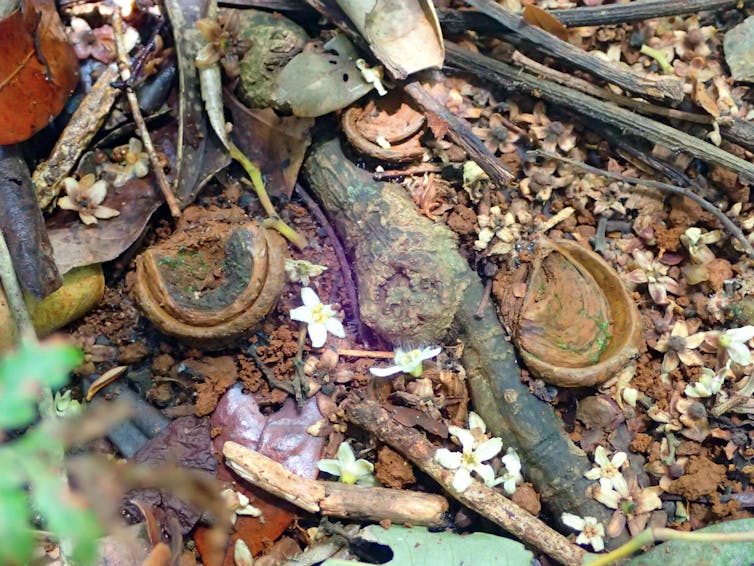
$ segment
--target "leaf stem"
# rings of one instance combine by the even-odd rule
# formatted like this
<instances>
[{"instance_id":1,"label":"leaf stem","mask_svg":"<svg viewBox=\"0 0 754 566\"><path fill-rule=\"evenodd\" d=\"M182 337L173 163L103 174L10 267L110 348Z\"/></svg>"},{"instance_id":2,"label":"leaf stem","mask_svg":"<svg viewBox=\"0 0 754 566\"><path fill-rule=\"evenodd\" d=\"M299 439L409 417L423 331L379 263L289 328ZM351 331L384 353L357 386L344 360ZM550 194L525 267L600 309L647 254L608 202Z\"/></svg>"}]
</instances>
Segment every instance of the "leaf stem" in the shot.
<instances>
[{"instance_id":1,"label":"leaf stem","mask_svg":"<svg viewBox=\"0 0 754 566\"><path fill-rule=\"evenodd\" d=\"M308 243L305 237L286 224L279 216L266 190L260 169L230 140L228 146L231 157L240 163L249 177L251 181L250 183L244 179L242 181L251 185L256 193L263 208L269 217L263 224L277 230L288 240L301 250L305 249Z\"/></svg>"},{"instance_id":2,"label":"leaf stem","mask_svg":"<svg viewBox=\"0 0 754 566\"><path fill-rule=\"evenodd\" d=\"M28 310L13 266L9 249L2 231L0 231L0 281L13 317L17 325L19 331L21 343L33 344L37 342L37 338L31 317Z\"/></svg>"}]
</instances>

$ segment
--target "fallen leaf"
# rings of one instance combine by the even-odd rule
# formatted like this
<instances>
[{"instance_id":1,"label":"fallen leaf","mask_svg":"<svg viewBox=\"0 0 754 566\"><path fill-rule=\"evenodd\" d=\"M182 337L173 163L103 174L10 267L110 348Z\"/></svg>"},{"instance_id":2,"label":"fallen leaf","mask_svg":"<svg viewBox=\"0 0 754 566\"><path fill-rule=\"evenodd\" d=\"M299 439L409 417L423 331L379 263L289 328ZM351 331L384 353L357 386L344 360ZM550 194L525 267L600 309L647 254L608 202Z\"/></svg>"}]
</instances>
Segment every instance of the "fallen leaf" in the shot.
<instances>
[{"instance_id":1,"label":"fallen leaf","mask_svg":"<svg viewBox=\"0 0 754 566\"><path fill-rule=\"evenodd\" d=\"M525 21L546 31L564 41L568 41L568 29L553 14L534 5L528 4L523 9L522 16Z\"/></svg>"}]
</instances>

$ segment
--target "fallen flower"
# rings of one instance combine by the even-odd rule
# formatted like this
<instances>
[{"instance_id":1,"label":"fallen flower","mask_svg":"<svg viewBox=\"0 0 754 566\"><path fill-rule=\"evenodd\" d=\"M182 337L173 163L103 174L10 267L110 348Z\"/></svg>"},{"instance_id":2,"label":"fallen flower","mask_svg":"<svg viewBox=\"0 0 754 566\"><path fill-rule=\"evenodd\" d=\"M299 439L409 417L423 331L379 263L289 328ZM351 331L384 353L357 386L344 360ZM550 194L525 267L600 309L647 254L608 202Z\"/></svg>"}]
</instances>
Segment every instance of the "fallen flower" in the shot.
<instances>
[{"instance_id":1,"label":"fallen flower","mask_svg":"<svg viewBox=\"0 0 754 566\"><path fill-rule=\"evenodd\" d=\"M752 363L752 356L747 344L754 336L754 326L746 326L736 329L728 329L717 335L718 348L725 350L729 358L734 362L744 366L748 365Z\"/></svg>"},{"instance_id":2,"label":"fallen flower","mask_svg":"<svg viewBox=\"0 0 754 566\"><path fill-rule=\"evenodd\" d=\"M509 496L516 492L516 486L523 483L523 477L521 474L521 462L519 457L513 448L509 448L505 456L501 458L506 471L502 475L495 479L488 486L489 488L502 483L505 493Z\"/></svg>"},{"instance_id":3,"label":"fallen flower","mask_svg":"<svg viewBox=\"0 0 754 566\"><path fill-rule=\"evenodd\" d=\"M620 467L627 461L627 454L624 452L618 452L613 455L612 460L608 458L606 449L600 445L595 448L594 461L599 465L584 473L585 477L592 480L599 480L603 489L606 490L614 488L622 493L626 490L626 481L620 471Z\"/></svg>"},{"instance_id":4,"label":"fallen flower","mask_svg":"<svg viewBox=\"0 0 754 566\"><path fill-rule=\"evenodd\" d=\"M331 305L324 305L314 290L308 286L301 289L301 295L304 305L291 310L290 315L292 320L303 322L307 324L307 330L313 347L318 348L324 345L328 332L339 338L345 338L345 331L341 322L335 315L335 311Z\"/></svg>"},{"instance_id":5,"label":"fallen flower","mask_svg":"<svg viewBox=\"0 0 754 566\"><path fill-rule=\"evenodd\" d=\"M315 264L305 260L301 260L285 259L285 271L290 281L300 283L308 287L311 277L315 277L327 270L327 267Z\"/></svg>"},{"instance_id":6,"label":"fallen flower","mask_svg":"<svg viewBox=\"0 0 754 566\"><path fill-rule=\"evenodd\" d=\"M660 306L668 303L667 294L669 292L678 295L682 292L679 283L667 275L668 270L668 266L662 264L654 259L652 252L648 251L636 250L634 253L634 258L638 267L625 276L627 281L637 284L647 283L649 293L653 301Z\"/></svg>"},{"instance_id":7,"label":"fallen flower","mask_svg":"<svg viewBox=\"0 0 754 566\"><path fill-rule=\"evenodd\" d=\"M651 511L662 507L662 501L659 496L663 489L657 486L641 489L634 477L621 490L606 489L601 485L595 485L592 491L592 496L598 501L615 511L606 529L606 533L611 537L619 536L627 524L630 534L634 536L643 530L649 521Z\"/></svg>"},{"instance_id":8,"label":"fallen flower","mask_svg":"<svg viewBox=\"0 0 754 566\"><path fill-rule=\"evenodd\" d=\"M77 211L81 221L88 225L96 224L99 219L108 219L119 215L120 211L100 205L105 200L107 193L107 183L103 180L96 181L96 177L92 174L87 174L77 181L74 177L65 177L62 182L67 194L58 200L58 205L61 209Z\"/></svg>"},{"instance_id":9,"label":"fallen flower","mask_svg":"<svg viewBox=\"0 0 754 566\"><path fill-rule=\"evenodd\" d=\"M207 18L199 19L196 23L196 27L203 37L205 41L204 45L200 48L195 59L195 65L202 70L220 62L227 76L232 79L240 76L240 60L252 44L247 38L241 37L240 32L240 22L236 13L232 12L229 16L224 12L218 16L217 21Z\"/></svg>"},{"instance_id":10,"label":"fallen flower","mask_svg":"<svg viewBox=\"0 0 754 566\"><path fill-rule=\"evenodd\" d=\"M568 513L563 513L560 518L564 524L580 532L575 542L580 545L591 545L596 552L601 552L604 548L604 542L603 538L605 535L604 527L596 518L588 516L583 517Z\"/></svg>"},{"instance_id":11,"label":"fallen flower","mask_svg":"<svg viewBox=\"0 0 754 566\"><path fill-rule=\"evenodd\" d=\"M370 372L374 375L380 377L386 377L401 372L409 374L414 377L420 377L423 367L422 361L435 357L442 351L442 347L426 347L405 351L400 348L396 348L394 354L395 365L383 368L370 368Z\"/></svg>"},{"instance_id":12,"label":"fallen flower","mask_svg":"<svg viewBox=\"0 0 754 566\"><path fill-rule=\"evenodd\" d=\"M339 447L337 454L337 459L325 459L317 461L317 468L329 474L340 478L340 482L348 484L369 485L374 485L376 481L373 475L374 466L366 460L362 459L357 460L351 447L348 443L342 442Z\"/></svg>"},{"instance_id":13,"label":"fallen flower","mask_svg":"<svg viewBox=\"0 0 754 566\"><path fill-rule=\"evenodd\" d=\"M722 387L725 377L724 373L714 371L708 368L703 368L701 377L696 383L687 385L684 392L688 397L697 398L703 398L710 397L719 393ZM728 369L726 366L723 371L727 373Z\"/></svg>"},{"instance_id":14,"label":"fallen flower","mask_svg":"<svg viewBox=\"0 0 754 566\"><path fill-rule=\"evenodd\" d=\"M70 39L77 57L80 61L92 57L103 63L108 64L112 62L115 58L115 44L113 30L109 25L104 25L93 30L84 18L73 17L70 22L70 26L72 31Z\"/></svg>"},{"instance_id":15,"label":"fallen flower","mask_svg":"<svg viewBox=\"0 0 754 566\"><path fill-rule=\"evenodd\" d=\"M143 147L142 141L136 138L130 138L128 145L116 147L113 151L113 157L119 162L115 163L105 163L101 168L106 172L114 175L113 186L120 187L124 185L133 178L141 178L146 176L149 172L150 161L147 153L142 151Z\"/></svg>"},{"instance_id":16,"label":"fallen flower","mask_svg":"<svg viewBox=\"0 0 754 566\"><path fill-rule=\"evenodd\" d=\"M694 350L701 345L707 333L701 332L689 336L687 324L684 320L679 320L674 325L669 335L663 335L657 342L654 349L665 354L662 363L661 369L662 373L668 373L674 370L682 363L686 366L698 366L703 365L703 361L699 353Z\"/></svg>"},{"instance_id":17,"label":"fallen flower","mask_svg":"<svg viewBox=\"0 0 754 566\"><path fill-rule=\"evenodd\" d=\"M436 451L434 458L439 464L447 469L456 470L452 483L453 488L460 493L466 490L472 483L471 472L475 472L489 486L495 481L495 474L492 467L484 462L493 458L502 450L502 439L495 437L477 443L473 431L450 425L447 430L460 441L462 446L462 452L451 451L442 447Z\"/></svg>"},{"instance_id":18,"label":"fallen flower","mask_svg":"<svg viewBox=\"0 0 754 566\"><path fill-rule=\"evenodd\" d=\"M231 522L235 524L237 515L241 515L255 517L259 517L263 514L261 510L250 503L250 499L242 493L229 488L222 491L221 495L224 499L227 507L232 513Z\"/></svg>"}]
</instances>

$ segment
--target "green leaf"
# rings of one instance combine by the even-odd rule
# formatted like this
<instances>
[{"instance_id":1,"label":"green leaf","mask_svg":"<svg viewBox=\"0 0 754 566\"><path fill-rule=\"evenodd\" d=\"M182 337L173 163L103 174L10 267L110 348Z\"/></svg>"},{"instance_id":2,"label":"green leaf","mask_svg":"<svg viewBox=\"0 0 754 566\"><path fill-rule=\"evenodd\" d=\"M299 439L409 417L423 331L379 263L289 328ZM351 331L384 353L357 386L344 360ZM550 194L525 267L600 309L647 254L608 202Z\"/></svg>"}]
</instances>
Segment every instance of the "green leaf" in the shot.
<instances>
[{"instance_id":1,"label":"green leaf","mask_svg":"<svg viewBox=\"0 0 754 566\"><path fill-rule=\"evenodd\" d=\"M21 565L29 563L34 546L34 538L30 523L30 513L27 497L23 489L6 489L0 485L0 564L7 565Z\"/></svg>"},{"instance_id":2,"label":"green leaf","mask_svg":"<svg viewBox=\"0 0 754 566\"><path fill-rule=\"evenodd\" d=\"M74 562L82 564L92 564L97 557L98 545L98 538L103 534L97 518L91 510L84 506L83 500L76 497L70 490L66 482L64 475L38 470L36 474L30 478L32 486L32 496L35 507L41 514L45 521L46 527L58 537L62 544L70 545L71 549L69 556Z\"/></svg>"},{"instance_id":3,"label":"green leaf","mask_svg":"<svg viewBox=\"0 0 754 566\"><path fill-rule=\"evenodd\" d=\"M350 41L342 34L336 36L325 44L325 53L305 51L295 56L283 69L277 79L278 85L274 99L288 102L294 115L301 117L317 117L346 107L374 88L372 84L365 81L355 64L355 60L359 57Z\"/></svg>"},{"instance_id":4,"label":"green leaf","mask_svg":"<svg viewBox=\"0 0 754 566\"><path fill-rule=\"evenodd\" d=\"M484 533L476 533L469 535L459 535L449 532L431 533L424 527L407 528L399 526L393 526L387 530L377 526L370 526L361 531L359 538L371 542L389 546L393 553L393 558L385 565L400 566L456 566L476 564L511 566L529 566L533 557L531 552L527 551L523 545L513 540ZM324 562L322 566L351 566L362 563L334 559Z\"/></svg>"},{"instance_id":5,"label":"green leaf","mask_svg":"<svg viewBox=\"0 0 754 566\"><path fill-rule=\"evenodd\" d=\"M625 566L687 566L701 564L708 566L722 566L751 564L754 553L754 542L702 542L673 540L654 547L647 552L631 560ZM694 531L700 533L731 533L754 530L754 519L741 519L713 525Z\"/></svg>"},{"instance_id":6,"label":"green leaf","mask_svg":"<svg viewBox=\"0 0 754 566\"><path fill-rule=\"evenodd\" d=\"M59 344L48 346L36 344L24 344L17 350L6 355L0 362L0 429L11 429L28 425L36 416L36 406L42 388L58 388L67 383L70 372L83 361L83 352L72 345L63 345Z\"/></svg>"}]
</instances>

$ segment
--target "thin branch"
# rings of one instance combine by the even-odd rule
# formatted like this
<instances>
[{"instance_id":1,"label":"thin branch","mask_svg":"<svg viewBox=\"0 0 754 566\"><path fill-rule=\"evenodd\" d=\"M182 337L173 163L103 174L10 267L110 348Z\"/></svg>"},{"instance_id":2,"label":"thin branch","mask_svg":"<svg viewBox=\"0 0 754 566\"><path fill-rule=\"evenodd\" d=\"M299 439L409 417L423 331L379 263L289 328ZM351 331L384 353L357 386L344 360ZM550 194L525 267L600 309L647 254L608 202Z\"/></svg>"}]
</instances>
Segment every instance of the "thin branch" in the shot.
<instances>
[{"instance_id":1,"label":"thin branch","mask_svg":"<svg viewBox=\"0 0 754 566\"><path fill-rule=\"evenodd\" d=\"M565 26L571 27L609 25L634 22L649 19L704 11L721 10L751 4L752 0L635 0L629 3L556 10L550 10L551 14L559 19Z\"/></svg>"},{"instance_id":2,"label":"thin branch","mask_svg":"<svg viewBox=\"0 0 754 566\"><path fill-rule=\"evenodd\" d=\"M713 164L718 165L735 172L748 182L754 182L754 164L675 128L566 87L536 77L517 68L488 57L463 49L452 43L446 41L446 63L452 67L476 74L479 78L492 82L509 91L520 92L566 107L586 117L618 128L625 134L630 134L664 146L674 152L683 152Z\"/></svg>"},{"instance_id":3,"label":"thin branch","mask_svg":"<svg viewBox=\"0 0 754 566\"><path fill-rule=\"evenodd\" d=\"M419 81L414 81L404 86L405 91L422 109L436 116L448 125L448 134L453 141L465 150L469 154L469 158L476 162L483 171L489 176L491 181L500 189L507 187L512 177L510 170L485 147L483 142L475 135L468 124L462 119L457 117L438 101L425 89Z\"/></svg>"},{"instance_id":4,"label":"thin branch","mask_svg":"<svg viewBox=\"0 0 754 566\"><path fill-rule=\"evenodd\" d=\"M658 115L672 119L678 119L701 124L710 125L714 122L714 118L708 115L687 112L659 106L616 94L605 88L601 88L575 76L555 70L529 58L519 51L515 51L512 57L512 61L544 78L549 79L557 83L580 91L595 97L612 102L620 106L630 108L643 114Z\"/></svg>"},{"instance_id":5,"label":"thin branch","mask_svg":"<svg viewBox=\"0 0 754 566\"><path fill-rule=\"evenodd\" d=\"M0 230L0 281L7 301L18 328L22 343L35 343L37 340L36 333L19 284L13 266L9 250L3 233Z\"/></svg>"},{"instance_id":6,"label":"thin branch","mask_svg":"<svg viewBox=\"0 0 754 566\"><path fill-rule=\"evenodd\" d=\"M170 187L153 144L147 127L141 112L136 94L129 82L131 73L124 42L122 18L119 9L114 9L112 16L112 24L115 40L119 68L122 81L127 85L125 90L133 118L138 130L145 149L149 157L152 169L161 191L169 207L172 216L178 219L181 215L181 209Z\"/></svg>"},{"instance_id":7,"label":"thin branch","mask_svg":"<svg viewBox=\"0 0 754 566\"><path fill-rule=\"evenodd\" d=\"M538 27L528 23L522 18L505 9L493 0L464 0L470 5L499 22L505 29L511 31L534 46L540 51L587 72L608 82L615 84L628 91L643 97L679 102L683 100L682 83L676 78L665 77L654 79L605 61L561 39Z\"/></svg>"},{"instance_id":8,"label":"thin branch","mask_svg":"<svg viewBox=\"0 0 754 566\"><path fill-rule=\"evenodd\" d=\"M657 181L631 177L590 166L582 162L561 156L557 154L542 150L529 151L526 156L540 156L552 159L556 159L577 167L594 174L621 181L634 185L643 185L689 198L695 202L706 211L710 213L723 225L726 230L740 242L749 256L754 258L754 248L748 241L739 227L718 208L687 188L680 187Z\"/></svg>"}]
</instances>

